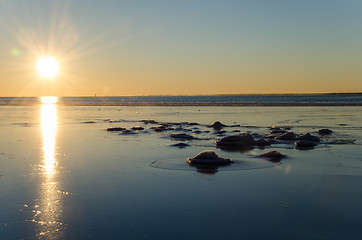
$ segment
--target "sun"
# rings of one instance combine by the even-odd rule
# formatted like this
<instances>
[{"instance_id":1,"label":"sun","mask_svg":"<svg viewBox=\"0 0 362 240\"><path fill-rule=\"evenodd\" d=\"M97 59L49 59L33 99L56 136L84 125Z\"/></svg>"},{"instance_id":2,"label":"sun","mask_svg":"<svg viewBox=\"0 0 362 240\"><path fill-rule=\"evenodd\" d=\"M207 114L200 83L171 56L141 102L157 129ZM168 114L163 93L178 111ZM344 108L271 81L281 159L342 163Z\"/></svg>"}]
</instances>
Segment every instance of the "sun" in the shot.
<instances>
[{"instance_id":1,"label":"sun","mask_svg":"<svg viewBox=\"0 0 362 240\"><path fill-rule=\"evenodd\" d=\"M38 73L40 77L47 78L52 78L56 77L59 73L59 65L58 61L55 58L47 56L45 57L43 57L39 58L38 63L37 61L36 68Z\"/></svg>"}]
</instances>

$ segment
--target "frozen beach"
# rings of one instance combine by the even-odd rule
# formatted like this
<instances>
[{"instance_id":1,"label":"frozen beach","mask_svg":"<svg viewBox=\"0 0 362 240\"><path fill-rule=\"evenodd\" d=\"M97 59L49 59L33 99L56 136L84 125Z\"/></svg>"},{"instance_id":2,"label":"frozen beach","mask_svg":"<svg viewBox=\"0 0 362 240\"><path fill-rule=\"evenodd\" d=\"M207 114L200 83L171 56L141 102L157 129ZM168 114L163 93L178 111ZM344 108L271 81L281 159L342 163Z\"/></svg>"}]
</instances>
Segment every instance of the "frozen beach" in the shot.
<instances>
[{"instance_id":1,"label":"frozen beach","mask_svg":"<svg viewBox=\"0 0 362 240\"><path fill-rule=\"evenodd\" d=\"M31 106L0 106L0 235L2 239L214 239L357 239L362 235L360 225L362 189L362 112L360 106L266 107L175 106L67 106L52 104L42 104ZM245 132L262 135L269 133L271 126L289 127L296 134L310 133L318 137L317 130L327 128L333 131L332 135L321 136L321 141L316 147L306 150L297 150L292 143L286 142L264 147L255 147L245 150L224 150L215 147L215 141L226 136ZM213 150L221 156L242 162L266 162L251 169L221 167L215 173L203 173L188 165L186 160L205 150ZM276 164L256 156L274 150L288 156ZM180 141L169 136L173 133L186 133L198 139ZM124 132L120 131L107 131L107 128L120 127L129 129L140 125L144 130ZM208 126L217 121L229 126L222 129L227 132L218 132ZM170 130L156 131L152 128L161 123L170 123ZM160 168L152 165L158 161L170 162ZM189 144L184 148L170 146L179 142ZM143 122L140 120L154 120L157 124Z\"/></svg>"}]
</instances>

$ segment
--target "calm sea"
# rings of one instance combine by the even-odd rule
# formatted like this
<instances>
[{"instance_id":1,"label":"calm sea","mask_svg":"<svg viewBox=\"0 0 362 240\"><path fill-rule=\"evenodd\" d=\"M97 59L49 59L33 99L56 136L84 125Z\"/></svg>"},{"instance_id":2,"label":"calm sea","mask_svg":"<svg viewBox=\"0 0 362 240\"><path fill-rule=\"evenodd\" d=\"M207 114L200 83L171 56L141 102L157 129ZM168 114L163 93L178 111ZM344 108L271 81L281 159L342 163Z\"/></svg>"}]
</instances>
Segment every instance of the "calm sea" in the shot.
<instances>
[{"instance_id":1,"label":"calm sea","mask_svg":"<svg viewBox=\"0 0 362 240\"><path fill-rule=\"evenodd\" d=\"M57 101L61 104L83 104L100 105L105 104L116 105L129 104L140 105L145 104L156 105L160 104L183 105L234 105L258 105L262 106L275 105L285 106L294 105L322 105L362 106L362 94L320 94L318 95L224 95L202 96L128 96L106 97L59 97ZM0 102L2 105L13 104L34 104L41 103L41 98L37 97L0 97Z\"/></svg>"}]
</instances>

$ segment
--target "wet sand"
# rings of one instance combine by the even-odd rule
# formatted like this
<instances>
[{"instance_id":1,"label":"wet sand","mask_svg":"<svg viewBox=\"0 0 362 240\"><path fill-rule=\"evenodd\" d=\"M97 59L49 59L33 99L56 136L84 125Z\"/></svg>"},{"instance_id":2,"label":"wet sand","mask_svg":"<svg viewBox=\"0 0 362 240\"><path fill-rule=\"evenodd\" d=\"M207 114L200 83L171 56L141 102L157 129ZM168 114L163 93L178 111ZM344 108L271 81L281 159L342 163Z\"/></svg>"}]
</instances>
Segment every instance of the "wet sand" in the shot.
<instances>
[{"instance_id":1,"label":"wet sand","mask_svg":"<svg viewBox=\"0 0 362 240\"><path fill-rule=\"evenodd\" d=\"M362 116L360 107L235 107L199 106L80 106L40 105L34 106L0 106L0 188L0 235L5 239L85 239L326 239L358 239L362 233L359 222L362 211L358 204L361 198L362 176L361 170ZM268 146L264 149L255 147L246 151L227 151L215 147L215 141L223 136L218 136L207 125L219 121L227 125L241 125L237 127L225 128L224 136L234 134L234 130L260 134L268 132L270 126L290 126L295 133L311 132L315 136L317 129L328 128L334 130L331 139L344 140L354 140L354 144L329 144L327 139L311 150L298 150L291 144L279 144ZM266 168L221 170L213 174L204 174L191 167L184 169L151 167L152 163L162 160L175 159L188 159L207 149L213 150L220 156L243 161L265 161L255 157L272 150L276 150L288 156L275 166ZM182 126L183 130L156 132L150 128L155 124L145 124L139 120L151 119L161 123L170 122L191 122L201 124L194 126ZM183 132L202 139L182 141L190 146L183 148L169 146L181 141L170 138L170 134ZM124 127L129 129L139 125L146 129L132 135L105 131L111 127Z\"/></svg>"}]
</instances>

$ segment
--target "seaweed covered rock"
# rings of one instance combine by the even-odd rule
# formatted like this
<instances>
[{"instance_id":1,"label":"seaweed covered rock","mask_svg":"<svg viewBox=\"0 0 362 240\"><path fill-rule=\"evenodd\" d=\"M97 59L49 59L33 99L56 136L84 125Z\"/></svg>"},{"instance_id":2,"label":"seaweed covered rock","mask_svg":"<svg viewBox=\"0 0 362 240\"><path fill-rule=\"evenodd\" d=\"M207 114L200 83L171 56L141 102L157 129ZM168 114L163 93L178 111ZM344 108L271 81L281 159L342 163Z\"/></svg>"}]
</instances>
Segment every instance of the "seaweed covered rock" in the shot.
<instances>
[{"instance_id":1,"label":"seaweed covered rock","mask_svg":"<svg viewBox=\"0 0 362 240\"><path fill-rule=\"evenodd\" d=\"M228 136L223 138L216 142L216 146L239 147L237 146L253 146L255 143L253 136L247 133L241 133L243 134Z\"/></svg>"},{"instance_id":2,"label":"seaweed covered rock","mask_svg":"<svg viewBox=\"0 0 362 240\"><path fill-rule=\"evenodd\" d=\"M197 156L189 158L187 162L190 164L208 164L225 165L233 163L231 162L233 161L229 158L227 158L219 157L214 151L210 150L205 150L197 155Z\"/></svg>"}]
</instances>

